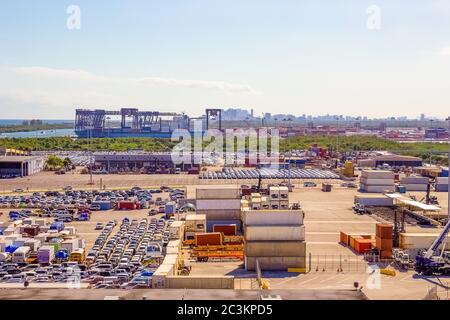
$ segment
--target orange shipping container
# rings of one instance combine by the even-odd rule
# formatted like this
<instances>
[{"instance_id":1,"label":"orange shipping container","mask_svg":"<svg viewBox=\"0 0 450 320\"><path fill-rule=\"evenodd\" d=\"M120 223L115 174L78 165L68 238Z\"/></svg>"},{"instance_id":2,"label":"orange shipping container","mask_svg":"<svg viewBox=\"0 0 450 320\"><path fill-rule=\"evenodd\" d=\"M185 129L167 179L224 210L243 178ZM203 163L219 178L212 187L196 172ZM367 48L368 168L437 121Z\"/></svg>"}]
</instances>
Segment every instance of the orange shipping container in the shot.
<instances>
[{"instance_id":1,"label":"orange shipping container","mask_svg":"<svg viewBox=\"0 0 450 320\"><path fill-rule=\"evenodd\" d=\"M377 236L376 239L376 248L381 251L383 250L387 250L392 252L393 242L393 240L391 239L384 239Z\"/></svg>"},{"instance_id":2,"label":"orange shipping container","mask_svg":"<svg viewBox=\"0 0 450 320\"><path fill-rule=\"evenodd\" d=\"M385 239L392 239L393 225L391 224L377 224L376 227L376 236Z\"/></svg>"},{"instance_id":3,"label":"orange shipping container","mask_svg":"<svg viewBox=\"0 0 450 320\"><path fill-rule=\"evenodd\" d=\"M354 250L359 253L362 254L368 251L372 248L372 241L369 239L355 239L354 242Z\"/></svg>"},{"instance_id":4,"label":"orange shipping container","mask_svg":"<svg viewBox=\"0 0 450 320\"><path fill-rule=\"evenodd\" d=\"M227 236L232 236L236 235L237 231L237 229L236 224L229 224L225 225L223 224L219 224L217 225L213 225L213 232L220 232Z\"/></svg>"},{"instance_id":5,"label":"orange shipping container","mask_svg":"<svg viewBox=\"0 0 450 320\"><path fill-rule=\"evenodd\" d=\"M197 246L204 245L222 245L223 241L223 237L222 233L218 232L214 232L216 233L196 233L195 236L195 243Z\"/></svg>"},{"instance_id":6,"label":"orange shipping container","mask_svg":"<svg viewBox=\"0 0 450 320\"><path fill-rule=\"evenodd\" d=\"M350 235L349 238L349 246L353 248L355 248L355 240L360 239L364 239L359 235Z\"/></svg>"},{"instance_id":7,"label":"orange shipping container","mask_svg":"<svg viewBox=\"0 0 450 320\"><path fill-rule=\"evenodd\" d=\"M341 231L340 234L340 242L344 244L344 245L348 245L349 237L347 233Z\"/></svg>"},{"instance_id":8,"label":"orange shipping container","mask_svg":"<svg viewBox=\"0 0 450 320\"><path fill-rule=\"evenodd\" d=\"M366 239L372 239L373 236L368 234L364 234L360 236L363 238Z\"/></svg>"}]
</instances>

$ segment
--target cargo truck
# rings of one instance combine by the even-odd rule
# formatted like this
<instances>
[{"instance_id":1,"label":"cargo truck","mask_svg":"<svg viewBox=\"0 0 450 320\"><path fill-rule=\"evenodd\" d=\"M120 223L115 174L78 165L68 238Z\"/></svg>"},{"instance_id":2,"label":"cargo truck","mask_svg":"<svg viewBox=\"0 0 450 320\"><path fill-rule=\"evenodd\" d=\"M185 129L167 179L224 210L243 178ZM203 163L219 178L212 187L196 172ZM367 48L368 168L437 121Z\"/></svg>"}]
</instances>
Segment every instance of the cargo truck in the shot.
<instances>
[{"instance_id":1,"label":"cargo truck","mask_svg":"<svg viewBox=\"0 0 450 320\"><path fill-rule=\"evenodd\" d=\"M25 263L31 250L30 247L21 246L16 250L14 252L12 258L12 262L15 263Z\"/></svg>"}]
</instances>

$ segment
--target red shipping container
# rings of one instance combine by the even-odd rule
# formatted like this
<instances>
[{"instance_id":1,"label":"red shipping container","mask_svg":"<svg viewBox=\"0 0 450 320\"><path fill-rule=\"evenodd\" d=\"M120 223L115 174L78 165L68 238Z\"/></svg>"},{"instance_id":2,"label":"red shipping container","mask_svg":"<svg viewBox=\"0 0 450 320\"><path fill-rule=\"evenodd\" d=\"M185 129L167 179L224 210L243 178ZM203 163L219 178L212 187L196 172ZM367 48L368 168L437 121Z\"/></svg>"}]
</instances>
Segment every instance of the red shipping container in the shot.
<instances>
[{"instance_id":1,"label":"red shipping container","mask_svg":"<svg viewBox=\"0 0 450 320\"><path fill-rule=\"evenodd\" d=\"M136 208L136 204L134 202L128 201L120 201L118 204L118 209L121 210L135 210Z\"/></svg>"},{"instance_id":2,"label":"red shipping container","mask_svg":"<svg viewBox=\"0 0 450 320\"><path fill-rule=\"evenodd\" d=\"M365 253L365 252L370 250L372 247L372 241L369 239L355 239L354 242L355 243L354 248L355 251L361 254Z\"/></svg>"},{"instance_id":3,"label":"red shipping container","mask_svg":"<svg viewBox=\"0 0 450 320\"><path fill-rule=\"evenodd\" d=\"M376 224L376 236L379 237L383 239L392 239L393 227L393 225L391 224L383 224L380 223Z\"/></svg>"},{"instance_id":4,"label":"red shipping container","mask_svg":"<svg viewBox=\"0 0 450 320\"><path fill-rule=\"evenodd\" d=\"M197 246L204 245L222 245L223 241L223 237L222 233L218 232L214 232L216 233L196 233L195 236L195 242Z\"/></svg>"},{"instance_id":5,"label":"red shipping container","mask_svg":"<svg viewBox=\"0 0 450 320\"><path fill-rule=\"evenodd\" d=\"M217 225L213 225L213 232L220 232L227 236L231 236L236 235L237 231L237 229L236 224L226 224L228 225L223 224L219 224Z\"/></svg>"},{"instance_id":6,"label":"red shipping container","mask_svg":"<svg viewBox=\"0 0 450 320\"><path fill-rule=\"evenodd\" d=\"M377 236L376 239L376 248L379 250L385 250L392 251L393 244L393 240L391 239L384 239Z\"/></svg>"}]
</instances>

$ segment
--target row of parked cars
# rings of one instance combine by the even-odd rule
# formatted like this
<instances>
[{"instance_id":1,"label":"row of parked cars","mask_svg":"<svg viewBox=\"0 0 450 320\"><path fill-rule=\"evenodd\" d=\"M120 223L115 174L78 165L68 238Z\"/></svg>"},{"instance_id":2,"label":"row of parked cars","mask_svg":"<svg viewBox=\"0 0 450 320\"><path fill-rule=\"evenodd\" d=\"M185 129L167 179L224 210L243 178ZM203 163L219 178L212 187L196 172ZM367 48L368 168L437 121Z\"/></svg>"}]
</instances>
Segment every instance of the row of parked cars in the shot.
<instances>
[{"instance_id":1,"label":"row of parked cars","mask_svg":"<svg viewBox=\"0 0 450 320\"><path fill-rule=\"evenodd\" d=\"M247 169L225 168L221 171L211 172L206 172L199 176L202 179L257 179L260 177L264 179L285 179L289 178L296 179L338 179L339 175L329 170L315 169L300 169L296 168L291 170L287 169L272 169L268 168L256 169Z\"/></svg>"},{"instance_id":2,"label":"row of parked cars","mask_svg":"<svg viewBox=\"0 0 450 320\"><path fill-rule=\"evenodd\" d=\"M87 255L86 262L90 267L91 283L96 288L108 288L112 289L123 288L148 288L151 284L151 276L158 265L158 261L162 260L162 247L169 242L169 234L168 227L173 219L167 220L163 218L158 219L152 218L149 224L147 219L129 221L126 217L122 222L119 231L111 236L112 229L115 224L114 220L109 222L96 240L92 249Z\"/></svg>"}]
</instances>

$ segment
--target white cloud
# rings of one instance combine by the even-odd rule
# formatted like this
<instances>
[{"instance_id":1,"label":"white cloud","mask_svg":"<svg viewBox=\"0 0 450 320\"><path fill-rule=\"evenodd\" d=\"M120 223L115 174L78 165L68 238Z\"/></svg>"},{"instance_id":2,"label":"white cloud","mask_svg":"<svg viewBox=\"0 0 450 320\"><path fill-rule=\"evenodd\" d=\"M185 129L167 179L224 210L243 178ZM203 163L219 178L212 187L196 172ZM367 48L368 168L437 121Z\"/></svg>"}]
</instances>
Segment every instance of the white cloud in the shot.
<instances>
[{"instance_id":1,"label":"white cloud","mask_svg":"<svg viewBox=\"0 0 450 320\"><path fill-rule=\"evenodd\" d=\"M47 77L70 80L89 81L97 81L105 83L117 83L141 85L160 85L190 88L210 89L223 91L231 93L236 92L249 93L253 94L257 92L247 84L237 84L221 81L193 80L187 80L170 78L154 77L130 78L111 77L99 75L83 70L58 69L36 66L31 67L19 67L14 69L15 72L24 75Z\"/></svg>"}]
</instances>

